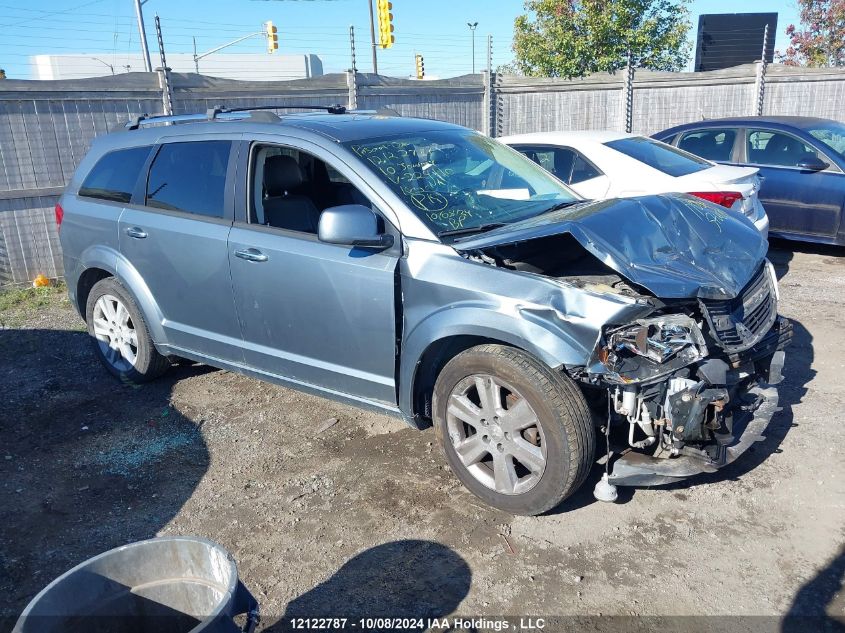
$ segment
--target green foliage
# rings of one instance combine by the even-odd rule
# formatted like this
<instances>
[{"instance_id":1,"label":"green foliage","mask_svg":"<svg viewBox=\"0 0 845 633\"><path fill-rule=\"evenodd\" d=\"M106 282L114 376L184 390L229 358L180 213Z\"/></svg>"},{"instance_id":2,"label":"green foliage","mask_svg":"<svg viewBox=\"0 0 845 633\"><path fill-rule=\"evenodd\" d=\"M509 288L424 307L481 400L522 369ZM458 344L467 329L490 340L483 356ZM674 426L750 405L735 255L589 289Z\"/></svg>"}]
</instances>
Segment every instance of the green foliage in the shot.
<instances>
[{"instance_id":1,"label":"green foliage","mask_svg":"<svg viewBox=\"0 0 845 633\"><path fill-rule=\"evenodd\" d=\"M686 0L525 0L527 14L516 17L514 39L515 66L523 75L573 78L604 71L613 71L626 67L629 49L635 66L654 70L675 71L683 68L689 56L687 37L690 26Z\"/></svg>"},{"instance_id":2,"label":"green foliage","mask_svg":"<svg viewBox=\"0 0 845 633\"><path fill-rule=\"evenodd\" d=\"M785 30L791 41L784 54L779 55L779 61L788 65L802 65L818 67L845 66L845 0L797 0L800 7L800 29L791 23Z\"/></svg>"}]
</instances>

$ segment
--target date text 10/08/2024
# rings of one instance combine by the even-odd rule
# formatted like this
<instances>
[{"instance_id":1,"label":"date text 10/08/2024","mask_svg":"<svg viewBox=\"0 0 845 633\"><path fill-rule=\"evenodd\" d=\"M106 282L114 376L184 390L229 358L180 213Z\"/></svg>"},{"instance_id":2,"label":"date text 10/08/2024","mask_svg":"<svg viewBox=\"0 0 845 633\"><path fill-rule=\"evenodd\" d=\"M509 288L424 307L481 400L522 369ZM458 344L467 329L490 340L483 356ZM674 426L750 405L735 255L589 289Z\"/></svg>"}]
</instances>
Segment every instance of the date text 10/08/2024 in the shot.
<instances>
[{"instance_id":1,"label":"date text 10/08/2024","mask_svg":"<svg viewBox=\"0 0 845 633\"><path fill-rule=\"evenodd\" d=\"M336 631L353 629L383 631L460 630L511 631L520 632L544 630L547 620L537 617L501 618L497 619L480 617L470 618L456 616L439 618L387 618L383 617L369 618L307 618L297 617L290 620L291 628L297 630L310 630Z\"/></svg>"}]
</instances>

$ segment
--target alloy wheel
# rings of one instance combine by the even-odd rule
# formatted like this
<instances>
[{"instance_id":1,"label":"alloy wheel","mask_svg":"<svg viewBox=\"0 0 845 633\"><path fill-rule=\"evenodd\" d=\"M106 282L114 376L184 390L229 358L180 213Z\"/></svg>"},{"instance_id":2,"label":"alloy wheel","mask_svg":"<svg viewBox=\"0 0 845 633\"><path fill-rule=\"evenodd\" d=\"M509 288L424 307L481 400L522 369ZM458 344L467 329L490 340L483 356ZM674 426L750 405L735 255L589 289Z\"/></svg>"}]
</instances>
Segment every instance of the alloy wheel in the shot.
<instances>
[{"instance_id":1,"label":"alloy wheel","mask_svg":"<svg viewBox=\"0 0 845 633\"><path fill-rule=\"evenodd\" d=\"M107 294L100 297L95 303L93 313L93 333L98 342L102 353L108 363L116 370L124 372L133 368L137 360L138 350L138 336L130 314L123 302L115 296Z\"/></svg>"},{"instance_id":2,"label":"alloy wheel","mask_svg":"<svg viewBox=\"0 0 845 633\"><path fill-rule=\"evenodd\" d=\"M525 493L534 487L542 477L546 464L546 450L541 423L529 402L514 388L500 379L485 373L465 377L456 385L449 396L446 417L449 439L461 463L474 478L487 487L501 494L512 495Z\"/></svg>"}]
</instances>

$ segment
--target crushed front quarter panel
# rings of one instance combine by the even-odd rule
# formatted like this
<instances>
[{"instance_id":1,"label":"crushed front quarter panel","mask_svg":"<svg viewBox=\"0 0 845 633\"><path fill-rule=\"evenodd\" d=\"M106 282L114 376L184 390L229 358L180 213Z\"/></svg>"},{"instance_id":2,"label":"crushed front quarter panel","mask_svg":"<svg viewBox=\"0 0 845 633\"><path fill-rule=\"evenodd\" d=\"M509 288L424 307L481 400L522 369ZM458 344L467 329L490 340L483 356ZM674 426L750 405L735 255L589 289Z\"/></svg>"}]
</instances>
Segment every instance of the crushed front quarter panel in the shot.
<instances>
[{"instance_id":1,"label":"crushed front quarter panel","mask_svg":"<svg viewBox=\"0 0 845 633\"><path fill-rule=\"evenodd\" d=\"M407 256L400 261L400 283L403 305L400 380L400 409L411 417L413 380L418 362L430 344L450 336L475 336L499 340L519 347L535 355L551 367L587 365L605 324L625 323L647 315L655 309L649 301L617 294L592 292L537 274L513 271L474 261L459 255L453 248L439 243L419 240L406 240Z\"/></svg>"}]
</instances>

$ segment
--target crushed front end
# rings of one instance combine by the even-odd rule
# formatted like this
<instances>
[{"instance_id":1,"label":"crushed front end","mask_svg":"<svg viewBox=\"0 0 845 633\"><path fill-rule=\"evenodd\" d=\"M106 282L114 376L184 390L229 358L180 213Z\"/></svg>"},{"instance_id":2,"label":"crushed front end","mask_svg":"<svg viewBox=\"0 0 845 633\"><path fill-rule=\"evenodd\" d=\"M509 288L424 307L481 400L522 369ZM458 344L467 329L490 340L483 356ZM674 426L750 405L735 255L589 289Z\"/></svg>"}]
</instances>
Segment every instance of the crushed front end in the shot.
<instances>
[{"instance_id":1,"label":"crushed front end","mask_svg":"<svg viewBox=\"0 0 845 633\"><path fill-rule=\"evenodd\" d=\"M712 472L732 462L761 437L779 403L775 385L780 383L785 351L793 333L791 323L777 314L778 289L773 267L765 260L736 297L664 302L654 313L631 324L605 326L591 363L576 374L584 386L607 395L605 431L615 442L609 452L609 484L643 486L671 483L704 472Z\"/></svg>"}]
</instances>

